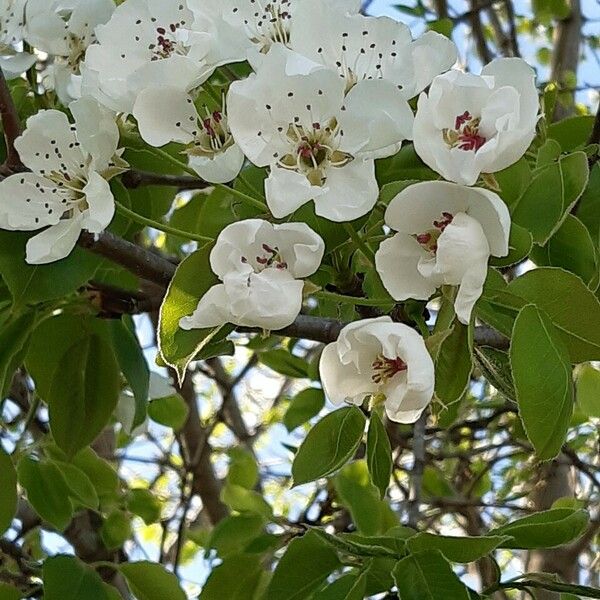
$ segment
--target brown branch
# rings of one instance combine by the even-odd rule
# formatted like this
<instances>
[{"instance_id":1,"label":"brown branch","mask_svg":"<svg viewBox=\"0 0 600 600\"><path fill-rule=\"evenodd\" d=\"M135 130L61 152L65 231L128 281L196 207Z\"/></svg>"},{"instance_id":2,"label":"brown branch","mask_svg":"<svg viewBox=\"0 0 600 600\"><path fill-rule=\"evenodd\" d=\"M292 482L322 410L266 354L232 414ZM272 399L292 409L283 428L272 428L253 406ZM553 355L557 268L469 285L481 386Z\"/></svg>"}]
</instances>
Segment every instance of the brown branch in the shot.
<instances>
[{"instance_id":1,"label":"brown branch","mask_svg":"<svg viewBox=\"0 0 600 600\"><path fill-rule=\"evenodd\" d=\"M1 68L0 70L0 113L6 146L6 158L4 163L0 168L0 174L7 175L23 170L23 166L14 145L15 141L21 133L21 126L19 116L17 111L8 85Z\"/></svg>"},{"instance_id":2,"label":"brown branch","mask_svg":"<svg viewBox=\"0 0 600 600\"><path fill-rule=\"evenodd\" d=\"M596 114L593 127L587 144L600 144L600 102Z\"/></svg>"},{"instance_id":3,"label":"brown branch","mask_svg":"<svg viewBox=\"0 0 600 600\"><path fill-rule=\"evenodd\" d=\"M468 20L470 21L472 33L475 40L478 55L482 63L486 64L490 62L493 57L489 49L486 41L480 13L481 11L486 5L479 3L479 0L470 0L472 8L468 13ZM493 2L487 4L487 6L492 6Z\"/></svg>"},{"instance_id":4,"label":"brown branch","mask_svg":"<svg viewBox=\"0 0 600 600\"><path fill-rule=\"evenodd\" d=\"M121 180L124 186L129 189L135 189L146 186L167 186L174 187L185 190L190 190L205 189L211 187L211 184L197 177L189 176L178 176L166 174L160 174L132 169L126 172L121 176Z\"/></svg>"}]
</instances>

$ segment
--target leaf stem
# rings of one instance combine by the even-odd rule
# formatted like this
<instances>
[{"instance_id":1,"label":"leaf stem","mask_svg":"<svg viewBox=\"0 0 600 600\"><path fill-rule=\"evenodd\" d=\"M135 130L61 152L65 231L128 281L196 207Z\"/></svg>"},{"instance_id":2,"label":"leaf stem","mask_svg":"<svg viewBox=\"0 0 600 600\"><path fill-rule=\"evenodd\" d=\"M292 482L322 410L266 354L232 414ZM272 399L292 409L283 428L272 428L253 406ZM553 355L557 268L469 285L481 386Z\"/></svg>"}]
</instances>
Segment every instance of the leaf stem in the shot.
<instances>
[{"instance_id":1,"label":"leaf stem","mask_svg":"<svg viewBox=\"0 0 600 600\"><path fill-rule=\"evenodd\" d=\"M344 228L354 243L361 252L374 268L375 266L375 257L373 252L366 242L361 238L360 234L356 232L350 223L344 223Z\"/></svg>"},{"instance_id":2,"label":"leaf stem","mask_svg":"<svg viewBox=\"0 0 600 600\"><path fill-rule=\"evenodd\" d=\"M184 231L156 221L149 219L138 214L126 207L115 199L115 204L118 211L125 216L136 222L145 226L150 227L163 232L185 238L194 241L205 243L214 241L214 239L209 237Z\"/></svg>"}]
</instances>

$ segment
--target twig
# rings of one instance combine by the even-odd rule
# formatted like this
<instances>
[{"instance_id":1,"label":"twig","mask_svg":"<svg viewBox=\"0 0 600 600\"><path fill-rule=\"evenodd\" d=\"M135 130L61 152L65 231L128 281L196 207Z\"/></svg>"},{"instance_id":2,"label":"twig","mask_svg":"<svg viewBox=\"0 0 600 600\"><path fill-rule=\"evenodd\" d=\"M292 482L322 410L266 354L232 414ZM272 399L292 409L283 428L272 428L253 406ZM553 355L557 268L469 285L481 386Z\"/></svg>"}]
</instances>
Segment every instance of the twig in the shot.
<instances>
[{"instance_id":1,"label":"twig","mask_svg":"<svg viewBox=\"0 0 600 600\"><path fill-rule=\"evenodd\" d=\"M421 501L423 477L426 461L426 456L425 435L427 419L427 411L425 411L417 421L414 426L413 433L413 452L414 460L411 475L411 491L408 512L408 526L417 528L420 517L420 505Z\"/></svg>"},{"instance_id":2,"label":"twig","mask_svg":"<svg viewBox=\"0 0 600 600\"><path fill-rule=\"evenodd\" d=\"M2 69L0 69L0 113L6 146L6 158L4 163L0 168L0 174L7 176L23 169L23 165L17 152L14 145L15 141L21 134L21 128L19 116L17 111Z\"/></svg>"},{"instance_id":3,"label":"twig","mask_svg":"<svg viewBox=\"0 0 600 600\"><path fill-rule=\"evenodd\" d=\"M179 189L188 190L206 189L213 185L199 178L188 175L177 176L166 174L160 174L132 169L126 172L121 176L121 180L124 186L129 189L135 189L145 186L166 186L175 187Z\"/></svg>"}]
</instances>

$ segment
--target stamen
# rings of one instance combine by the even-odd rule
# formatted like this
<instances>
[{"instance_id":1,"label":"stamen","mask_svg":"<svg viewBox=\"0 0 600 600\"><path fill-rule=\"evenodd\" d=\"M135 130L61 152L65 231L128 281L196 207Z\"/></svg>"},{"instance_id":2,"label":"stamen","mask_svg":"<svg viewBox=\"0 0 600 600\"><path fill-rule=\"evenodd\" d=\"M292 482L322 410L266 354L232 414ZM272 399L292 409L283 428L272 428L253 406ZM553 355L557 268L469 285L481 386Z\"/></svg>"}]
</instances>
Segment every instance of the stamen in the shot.
<instances>
[{"instance_id":1,"label":"stamen","mask_svg":"<svg viewBox=\"0 0 600 600\"><path fill-rule=\"evenodd\" d=\"M372 381L377 384L385 383L398 373L402 372L407 370L407 365L402 359L398 357L391 359L380 354L376 358L374 362L373 360L372 366L374 373L372 376Z\"/></svg>"}]
</instances>

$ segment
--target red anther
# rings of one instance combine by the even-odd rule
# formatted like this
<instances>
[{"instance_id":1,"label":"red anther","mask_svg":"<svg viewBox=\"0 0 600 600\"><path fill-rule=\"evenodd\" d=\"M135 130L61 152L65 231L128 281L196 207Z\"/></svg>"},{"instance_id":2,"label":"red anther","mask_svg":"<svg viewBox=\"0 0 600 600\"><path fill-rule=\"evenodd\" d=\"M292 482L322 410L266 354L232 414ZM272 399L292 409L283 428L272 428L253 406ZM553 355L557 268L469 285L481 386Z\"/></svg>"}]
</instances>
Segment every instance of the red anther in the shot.
<instances>
[{"instance_id":1,"label":"red anther","mask_svg":"<svg viewBox=\"0 0 600 600\"><path fill-rule=\"evenodd\" d=\"M428 233L424 233L416 236L416 239L419 244L426 244L430 242L432 236Z\"/></svg>"},{"instance_id":2,"label":"red anther","mask_svg":"<svg viewBox=\"0 0 600 600\"><path fill-rule=\"evenodd\" d=\"M455 129L459 130L461 126L472 119L472 117L469 111L465 111L462 115L457 116L455 120Z\"/></svg>"},{"instance_id":3,"label":"red anther","mask_svg":"<svg viewBox=\"0 0 600 600\"><path fill-rule=\"evenodd\" d=\"M313 124L313 129L318 130L322 129L321 128L321 127L320 123L316 122L314 123Z\"/></svg>"},{"instance_id":4,"label":"red anther","mask_svg":"<svg viewBox=\"0 0 600 600\"><path fill-rule=\"evenodd\" d=\"M268 263L268 259L263 257L258 257L257 255L256 260L257 262L262 265L266 265Z\"/></svg>"},{"instance_id":5,"label":"red anther","mask_svg":"<svg viewBox=\"0 0 600 600\"><path fill-rule=\"evenodd\" d=\"M162 27L158 27L157 30L158 33L162 35L164 35L166 34L166 30Z\"/></svg>"},{"instance_id":6,"label":"red anther","mask_svg":"<svg viewBox=\"0 0 600 600\"><path fill-rule=\"evenodd\" d=\"M241 262L245 264L249 261L245 258L247 257L242 256L241 258Z\"/></svg>"},{"instance_id":7,"label":"red anther","mask_svg":"<svg viewBox=\"0 0 600 600\"><path fill-rule=\"evenodd\" d=\"M477 151L479 149L485 144L487 140L483 137L475 133L464 133L460 134L458 138L460 142L459 149L469 151L473 150Z\"/></svg>"},{"instance_id":8,"label":"red anther","mask_svg":"<svg viewBox=\"0 0 600 600\"><path fill-rule=\"evenodd\" d=\"M453 220L453 216L451 213L447 212L442 212L442 216L447 220L450 222Z\"/></svg>"},{"instance_id":9,"label":"red anther","mask_svg":"<svg viewBox=\"0 0 600 600\"><path fill-rule=\"evenodd\" d=\"M268 252L275 255L276 251L265 243L263 245L262 243L262 248L267 252Z\"/></svg>"},{"instance_id":10,"label":"red anther","mask_svg":"<svg viewBox=\"0 0 600 600\"><path fill-rule=\"evenodd\" d=\"M219 111L215 111L212 113L212 117L215 122L219 124L222 119L222 113Z\"/></svg>"}]
</instances>

